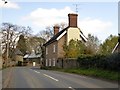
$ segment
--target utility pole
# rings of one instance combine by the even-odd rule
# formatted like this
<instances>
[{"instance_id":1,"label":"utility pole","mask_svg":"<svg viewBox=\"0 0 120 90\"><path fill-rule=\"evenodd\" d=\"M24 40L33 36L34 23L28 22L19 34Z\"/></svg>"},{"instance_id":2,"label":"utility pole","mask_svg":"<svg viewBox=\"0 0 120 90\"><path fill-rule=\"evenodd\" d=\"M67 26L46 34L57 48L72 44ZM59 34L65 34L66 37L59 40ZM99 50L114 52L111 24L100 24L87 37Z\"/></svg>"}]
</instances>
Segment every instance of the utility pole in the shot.
<instances>
[{"instance_id":1,"label":"utility pole","mask_svg":"<svg viewBox=\"0 0 120 90\"><path fill-rule=\"evenodd\" d=\"M7 40L6 53L6 66L8 66L9 56L9 36L10 30L9 29L11 28L8 28L7 31L7 36L6 40Z\"/></svg>"},{"instance_id":2,"label":"utility pole","mask_svg":"<svg viewBox=\"0 0 120 90\"><path fill-rule=\"evenodd\" d=\"M5 66L9 65L8 64L9 54L9 30L7 30L7 31L6 44L6 57ZM2 0L4 3L4 5L8 3L6 0ZM1 46L1 51L2 51L2 47ZM2 46L2 43L1 44ZM2 53L2 52L1 52L1 53Z\"/></svg>"},{"instance_id":3,"label":"utility pole","mask_svg":"<svg viewBox=\"0 0 120 90\"><path fill-rule=\"evenodd\" d=\"M3 62L2 61L2 40L0 36L0 69L2 69Z\"/></svg>"}]
</instances>

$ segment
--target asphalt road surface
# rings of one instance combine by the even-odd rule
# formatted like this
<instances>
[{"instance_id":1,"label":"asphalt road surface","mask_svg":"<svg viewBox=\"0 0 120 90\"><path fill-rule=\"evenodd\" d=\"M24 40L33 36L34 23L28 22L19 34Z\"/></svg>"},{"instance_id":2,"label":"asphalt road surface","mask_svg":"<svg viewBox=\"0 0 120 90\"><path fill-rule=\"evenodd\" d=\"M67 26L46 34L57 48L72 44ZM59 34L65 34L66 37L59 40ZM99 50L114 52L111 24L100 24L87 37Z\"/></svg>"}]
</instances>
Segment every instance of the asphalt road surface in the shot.
<instances>
[{"instance_id":1,"label":"asphalt road surface","mask_svg":"<svg viewBox=\"0 0 120 90\"><path fill-rule=\"evenodd\" d=\"M0 70L0 90L2 89L2 70Z\"/></svg>"},{"instance_id":2,"label":"asphalt road surface","mask_svg":"<svg viewBox=\"0 0 120 90\"><path fill-rule=\"evenodd\" d=\"M10 81L8 87L9 88L69 88L74 90L76 88L118 88L118 84L116 83L105 81L98 79L93 78L85 76L83 76L72 74L61 72L45 70L41 70L38 68L22 67L16 67L12 68L12 75L10 77Z\"/></svg>"}]
</instances>

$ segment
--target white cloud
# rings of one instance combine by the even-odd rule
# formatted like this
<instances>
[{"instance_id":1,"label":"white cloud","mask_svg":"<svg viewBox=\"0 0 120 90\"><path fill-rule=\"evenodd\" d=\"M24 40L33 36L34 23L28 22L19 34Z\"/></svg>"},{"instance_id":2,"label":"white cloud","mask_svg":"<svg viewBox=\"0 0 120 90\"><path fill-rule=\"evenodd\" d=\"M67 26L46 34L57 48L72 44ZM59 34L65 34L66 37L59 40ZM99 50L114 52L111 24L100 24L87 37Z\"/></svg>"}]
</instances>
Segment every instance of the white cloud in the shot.
<instances>
[{"instance_id":1,"label":"white cloud","mask_svg":"<svg viewBox=\"0 0 120 90\"><path fill-rule=\"evenodd\" d=\"M100 35L98 34L102 32L104 35L104 32L109 32L109 30L112 26L113 25L112 22L108 21L104 21L99 19L93 19L89 17L84 19L83 19L79 21L79 25L82 31L83 30L86 36L88 33Z\"/></svg>"},{"instance_id":2,"label":"white cloud","mask_svg":"<svg viewBox=\"0 0 120 90\"><path fill-rule=\"evenodd\" d=\"M54 25L54 24L63 22L67 22L67 17L68 13L73 13L73 11L69 8L71 7L66 7L62 9L57 9L53 8L51 9L47 9L39 8L30 13L29 15L23 18L25 20L32 21L33 24L39 27L42 27Z\"/></svg>"},{"instance_id":3,"label":"white cloud","mask_svg":"<svg viewBox=\"0 0 120 90\"><path fill-rule=\"evenodd\" d=\"M44 28L48 26L51 26L57 23L59 24L59 23L63 22L68 23L68 13L74 13L74 11L72 11L70 7L66 7L62 9L57 9L53 8L51 9L47 9L39 8L33 11L29 14L27 16L23 17L24 22L32 22L33 26L33 27L38 28ZM106 37L102 37L103 34L105 36L107 31L109 35L110 30L109 30L112 26L112 22L99 19L100 18L94 18L86 17L88 18L79 19L79 21L78 25L85 35L85 36L89 35L87 34L90 33L94 35L99 36L97 37L103 40L103 38L105 39Z\"/></svg>"},{"instance_id":4,"label":"white cloud","mask_svg":"<svg viewBox=\"0 0 120 90\"><path fill-rule=\"evenodd\" d=\"M0 3L0 8L8 8L19 9L21 7L17 6L19 5L13 2L7 1L6 5L4 2L4 1L1 0Z\"/></svg>"}]
</instances>

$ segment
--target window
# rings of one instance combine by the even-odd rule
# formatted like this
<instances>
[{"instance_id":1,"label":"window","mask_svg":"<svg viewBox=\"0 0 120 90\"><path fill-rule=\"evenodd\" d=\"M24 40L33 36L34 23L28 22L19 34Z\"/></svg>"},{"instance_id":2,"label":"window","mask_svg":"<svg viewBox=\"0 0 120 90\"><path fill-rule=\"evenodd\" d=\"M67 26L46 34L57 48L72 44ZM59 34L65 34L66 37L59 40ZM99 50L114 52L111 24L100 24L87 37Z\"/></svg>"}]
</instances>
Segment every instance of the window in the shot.
<instances>
[{"instance_id":1,"label":"window","mask_svg":"<svg viewBox=\"0 0 120 90\"><path fill-rule=\"evenodd\" d=\"M48 62L46 58L46 66L48 66Z\"/></svg>"},{"instance_id":2,"label":"window","mask_svg":"<svg viewBox=\"0 0 120 90\"><path fill-rule=\"evenodd\" d=\"M53 52L55 52L55 50L56 46L54 44L53 46Z\"/></svg>"},{"instance_id":3,"label":"window","mask_svg":"<svg viewBox=\"0 0 120 90\"><path fill-rule=\"evenodd\" d=\"M53 58L53 66L55 66L55 58Z\"/></svg>"},{"instance_id":4,"label":"window","mask_svg":"<svg viewBox=\"0 0 120 90\"><path fill-rule=\"evenodd\" d=\"M49 66L51 66L51 59L49 59Z\"/></svg>"},{"instance_id":5,"label":"window","mask_svg":"<svg viewBox=\"0 0 120 90\"><path fill-rule=\"evenodd\" d=\"M46 46L46 56L48 53L48 48Z\"/></svg>"}]
</instances>

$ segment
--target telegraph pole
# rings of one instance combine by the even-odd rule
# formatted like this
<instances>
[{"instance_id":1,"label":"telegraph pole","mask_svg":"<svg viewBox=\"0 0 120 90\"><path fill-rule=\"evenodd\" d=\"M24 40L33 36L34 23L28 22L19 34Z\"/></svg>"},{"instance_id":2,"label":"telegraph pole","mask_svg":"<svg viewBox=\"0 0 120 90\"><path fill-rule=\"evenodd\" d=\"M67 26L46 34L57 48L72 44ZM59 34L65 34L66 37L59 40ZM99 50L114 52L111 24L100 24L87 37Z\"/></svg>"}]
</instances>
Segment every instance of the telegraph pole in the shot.
<instances>
[{"instance_id":1,"label":"telegraph pole","mask_svg":"<svg viewBox=\"0 0 120 90\"><path fill-rule=\"evenodd\" d=\"M9 29L7 29L6 44L5 43L6 47L6 57L5 66L9 65L8 64L9 54ZM3 5L7 4L8 3L7 0L1 0L5 3ZM1 46L0 44L1 51L1 55L2 53L2 39L1 42ZM2 14L2 11L1 12Z\"/></svg>"},{"instance_id":2,"label":"telegraph pole","mask_svg":"<svg viewBox=\"0 0 120 90\"><path fill-rule=\"evenodd\" d=\"M7 29L7 36L6 40L7 40L6 53L6 66L8 66L9 56L9 36L10 30L9 29L11 28Z\"/></svg>"}]
</instances>

